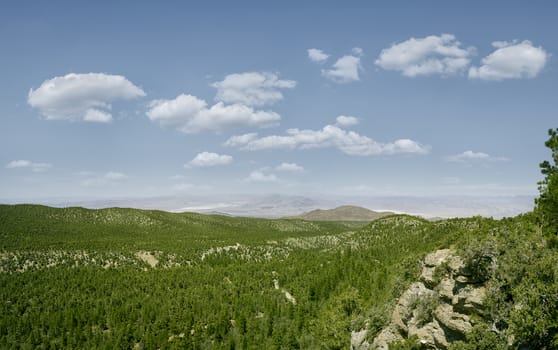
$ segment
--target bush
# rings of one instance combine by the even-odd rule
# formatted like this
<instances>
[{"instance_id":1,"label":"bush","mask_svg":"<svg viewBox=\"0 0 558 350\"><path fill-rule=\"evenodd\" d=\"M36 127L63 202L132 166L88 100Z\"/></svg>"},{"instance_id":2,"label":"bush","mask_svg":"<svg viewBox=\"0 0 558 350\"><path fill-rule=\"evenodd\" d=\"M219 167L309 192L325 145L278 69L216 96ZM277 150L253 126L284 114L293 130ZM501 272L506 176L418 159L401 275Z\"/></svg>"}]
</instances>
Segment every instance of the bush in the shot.
<instances>
[{"instance_id":1,"label":"bush","mask_svg":"<svg viewBox=\"0 0 558 350\"><path fill-rule=\"evenodd\" d=\"M437 295L432 293L432 294L421 295L417 295L415 300L412 301L410 305L411 309L414 309L414 313L418 326L421 326L433 321L435 311L439 304L439 299Z\"/></svg>"},{"instance_id":2,"label":"bush","mask_svg":"<svg viewBox=\"0 0 558 350\"><path fill-rule=\"evenodd\" d=\"M492 276L496 266L496 261L495 244L492 242L482 242L473 244L465 251L464 258L465 268L470 274L471 281L477 283L481 283L489 280Z\"/></svg>"}]
</instances>

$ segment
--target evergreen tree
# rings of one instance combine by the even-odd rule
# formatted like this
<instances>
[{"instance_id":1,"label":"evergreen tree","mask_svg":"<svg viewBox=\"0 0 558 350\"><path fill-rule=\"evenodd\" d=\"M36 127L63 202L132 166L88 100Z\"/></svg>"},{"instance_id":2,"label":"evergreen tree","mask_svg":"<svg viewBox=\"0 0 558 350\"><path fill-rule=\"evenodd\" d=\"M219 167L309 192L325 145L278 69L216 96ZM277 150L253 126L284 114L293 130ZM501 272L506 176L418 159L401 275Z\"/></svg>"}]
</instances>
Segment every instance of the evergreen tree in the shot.
<instances>
[{"instance_id":1,"label":"evergreen tree","mask_svg":"<svg viewBox=\"0 0 558 350\"><path fill-rule=\"evenodd\" d=\"M540 163L541 172L545 177L539 184L540 197L535 200L536 206L535 210L539 216L543 225L543 229L548 235L553 236L558 234L558 127L557 129L548 131L549 139L544 143L551 151L553 164L546 160Z\"/></svg>"}]
</instances>

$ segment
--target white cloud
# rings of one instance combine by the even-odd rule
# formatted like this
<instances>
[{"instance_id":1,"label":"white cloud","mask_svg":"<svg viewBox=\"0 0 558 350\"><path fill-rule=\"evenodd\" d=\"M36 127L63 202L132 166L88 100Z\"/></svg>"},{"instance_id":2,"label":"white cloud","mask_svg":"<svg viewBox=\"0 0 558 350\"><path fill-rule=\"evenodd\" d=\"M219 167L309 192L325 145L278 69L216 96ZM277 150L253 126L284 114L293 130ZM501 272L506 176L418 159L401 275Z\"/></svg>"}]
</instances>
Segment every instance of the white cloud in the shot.
<instances>
[{"instance_id":1,"label":"white cloud","mask_svg":"<svg viewBox=\"0 0 558 350\"><path fill-rule=\"evenodd\" d=\"M530 41L526 40L519 43L517 41L511 42L492 42L496 50L482 59L482 65L479 67L471 67L469 70L469 78L477 79L490 80L516 79L523 78L533 78L537 76L544 67L549 56L545 50L541 47L534 47Z\"/></svg>"},{"instance_id":2,"label":"white cloud","mask_svg":"<svg viewBox=\"0 0 558 350\"><path fill-rule=\"evenodd\" d=\"M462 163L481 162L508 161L510 159L503 157L495 157L483 152L474 152L469 150L456 155L449 156L444 159L449 162L460 162Z\"/></svg>"},{"instance_id":3,"label":"white cloud","mask_svg":"<svg viewBox=\"0 0 558 350\"><path fill-rule=\"evenodd\" d=\"M336 118L336 125L342 127L346 127L353 126L359 124L359 122L358 118L351 116L347 116L341 115Z\"/></svg>"},{"instance_id":4,"label":"white cloud","mask_svg":"<svg viewBox=\"0 0 558 350\"><path fill-rule=\"evenodd\" d=\"M366 136L357 133L353 131L344 130L334 125L327 125L320 130L312 130L288 129L285 135L273 135L261 137L254 133L235 136L228 139L223 145L251 151L271 149L300 149L323 148L333 147L348 155L365 156L391 155L398 154L426 154L430 152L430 146L423 145L409 139L401 139L388 143L380 143Z\"/></svg>"},{"instance_id":5,"label":"white cloud","mask_svg":"<svg viewBox=\"0 0 558 350\"><path fill-rule=\"evenodd\" d=\"M259 137L257 133L246 133L248 134L236 135L235 135L229 138L224 144L225 146L236 147L240 147L244 145L248 144Z\"/></svg>"},{"instance_id":6,"label":"white cloud","mask_svg":"<svg viewBox=\"0 0 558 350\"><path fill-rule=\"evenodd\" d=\"M274 169L278 171L289 172L304 172L304 167L301 166L295 163L289 163L283 162Z\"/></svg>"},{"instance_id":7,"label":"white cloud","mask_svg":"<svg viewBox=\"0 0 558 350\"><path fill-rule=\"evenodd\" d=\"M352 54L356 56L361 56L363 53L363 49L359 47L354 47L352 50Z\"/></svg>"},{"instance_id":8,"label":"white cloud","mask_svg":"<svg viewBox=\"0 0 558 350\"><path fill-rule=\"evenodd\" d=\"M362 49L358 48L353 48L353 55L346 55L341 57L333 64L331 69L323 69L321 73L325 77L335 82L340 83L346 83L360 80L359 73L362 69L360 56L362 53Z\"/></svg>"},{"instance_id":9,"label":"white cloud","mask_svg":"<svg viewBox=\"0 0 558 350\"><path fill-rule=\"evenodd\" d=\"M434 35L422 38L411 38L403 42L395 44L388 48L382 50L375 64L386 70L391 70L400 71L404 76L413 77L421 75L430 75L434 74L449 75L460 73L469 65L471 56L474 52L474 48L463 49L460 42L456 40L455 36L450 34L443 34L439 36Z\"/></svg>"},{"instance_id":10,"label":"white cloud","mask_svg":"<svg viewBox=\"0 0 558 350\"><path fill-rule=\"evenodd\" d=\"M92 109L88 109L85 114L83 120L84 121L91 122L95 122L108 123L112 121L112 115L109 113L100 110Z\"/></svg>"},{"instance_id":11,"label":"white cloud","mask_svg":"<svg viewBox=\"0 0 558 350\"><path fill-rule=\"evenodd\" d=\"M28 96L28 102L33 108L37 108L44 117L49 120L64 120L98 122L106 123L112 121L111 108L111 103L116 101L133 99L145 95L144 91L132 83L123 76L98 73L76 74L72 73L44 81L36 90L30 89Z\"/></svg>"},{"instance_id":12,"label":"white cloud","mask_svg":"<svg viewBox=\"0 0 558 350\"><path fill-rule=\"evenodd\" d=\"M123 180L128 178L128 176L122 173L118 172L114 172L110 171L111 172L107 172L104 176L104 178L110 181L118 181Z\"/></svg>"},{"instance_id":13,"label":"white cloud","mask_svg":"<svg viewBox=\"0 0 558 350\"><path fill-rule=\"evenodd\" d=\"M213 83L212 86L218 90L215 99L226 103L238 103L250 106L261 106L273 104L283 99L283 95L279 89L292 89L297 85L296 81L290 80L281 80L276 74L265 72L245 72L247 73L231 74L226 76L222 81Z\"/></svg>"},{"instance_id":14,"label":"white cloud","mask_svg":"<svg viewBox=\"0 0 558 350\"><path fill-rule=\"evenodd\" d=\"M233 157L229 155L221 155L216 153L208 152L201 152L194 157L190 162L186 164L186 167L210 167L229 164L233 162Z\"/></svg>"},{"instance_id":15,"label":"white cloud","mask_svg":"<svg viewBox=\"0 0 558 350\"><path fill-rule=\"evenodd\" d=\"M6 166L6 168L10 169L23 168L31 169L31 171L36 172L43 172L47 170L52 167L52 164L48 163L34 162L27 160L16 160L9 162Z\"/></svg>"},{"instance_id":16,"label":"white cloud","mask_svg":"<svg viewBox=\"0 0 558 350\"><path fill-rule=\"evenodd\" d=\"M225 129L243 126L262 127L266 127L274 125L281 119L280 115L271 111L265 111L255 110L251 107L241 104L226 105L220 102L208 108L205 101L194 96L182 94L171 100L155 100L150 103L149 109L146 114L151 121L159 123L161 126L175 128L185 133L195 133L203 131L220 131Z\"/></svg>"},{"instance_id":17,"label":"white cloud","mask_svg":"<svg viewBox=\"0 0 558 350\"><path fill-rule=\"evenodd\" d=\"M258 170L254 170L256 171L252 171L249 175L245 180L245 181L252 182L275 182L279 181L279 179L276 175L271 173L269 174L262 172L264 171Z\"/></svg>"},{"instance_id":18,"label":"white cloud","mask_svg":"<svg viewBox=\"0 0 558 350\"><path fill-rule=\"evenodd\" d=\"M319 49L312 48L307 50L308 56L310 60L317 63L321 63L325 61L329 58L330 55L326 54L326 53Z\"/></svg>"},{"instance_id":19,"label":"white cloud","mask_svg":"<svg viewBox=\"0 0 558 350\"><path fill-rule=\"evenodd\" d=\"M82 185L88 187L92 187L110 185L114 184L119 183L129 178L124 173L110 171L104 174L86 179L82 183Z\"/></svg>"}]
</instances>

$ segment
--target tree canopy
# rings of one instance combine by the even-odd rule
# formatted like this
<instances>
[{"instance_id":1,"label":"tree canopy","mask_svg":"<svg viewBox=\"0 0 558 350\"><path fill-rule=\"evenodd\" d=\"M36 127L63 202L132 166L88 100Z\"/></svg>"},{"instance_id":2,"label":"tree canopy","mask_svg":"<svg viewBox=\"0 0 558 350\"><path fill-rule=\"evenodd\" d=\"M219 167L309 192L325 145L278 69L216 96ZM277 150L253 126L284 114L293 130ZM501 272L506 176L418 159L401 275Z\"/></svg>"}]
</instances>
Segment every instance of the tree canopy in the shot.
<instances>
[{"instance_id":1,"label":"tree canopy","mask_svg":"<svg viewBox=\"0 0 558 350\"><path fill-rule=\"evenodd\" d=\"M552 163L546 160L540 163L541 172L545 177L539 184L540 197L535 200L536 206L535 210L541 220L545 233L552 235L558 235L558 128L554 130L552 129L548 130L549 139L544 143L552 151Z\"/></svg>"}]
</instances>

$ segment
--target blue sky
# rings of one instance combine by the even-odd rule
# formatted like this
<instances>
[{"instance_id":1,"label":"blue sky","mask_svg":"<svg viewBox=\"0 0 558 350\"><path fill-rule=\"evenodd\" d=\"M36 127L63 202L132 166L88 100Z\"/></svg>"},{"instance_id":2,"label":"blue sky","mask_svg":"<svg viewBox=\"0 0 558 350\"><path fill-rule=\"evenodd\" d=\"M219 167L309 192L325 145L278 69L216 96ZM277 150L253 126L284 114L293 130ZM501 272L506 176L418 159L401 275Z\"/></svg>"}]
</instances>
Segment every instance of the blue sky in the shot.
<instances>
[{"instance_id":1,"label":"blue sky","mask_svg":"<svg viewBox=\"0 0 558 350\"><path fill-rule=\"evenodd\" d=\"M553 1L473 1L463 2L431 1L263 2L259 1L129 2L47 2L5 1L0 4L0 74L0 198L32 201L52 197L75 199L233 193L265 193L387 196L472 195L535 195L539 162L550 157L544 146L547 129L557 127L558 35L558 4Z\"/></svg>"}]
</instances>

